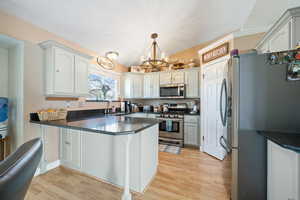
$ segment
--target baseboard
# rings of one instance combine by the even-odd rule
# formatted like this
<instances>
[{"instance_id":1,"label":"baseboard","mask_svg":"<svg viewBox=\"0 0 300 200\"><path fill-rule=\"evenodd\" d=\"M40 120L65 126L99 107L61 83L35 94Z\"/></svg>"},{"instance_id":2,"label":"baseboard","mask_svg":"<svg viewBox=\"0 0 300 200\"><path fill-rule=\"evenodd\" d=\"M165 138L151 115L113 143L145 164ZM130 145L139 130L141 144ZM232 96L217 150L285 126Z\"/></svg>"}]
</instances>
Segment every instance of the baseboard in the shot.
<instances>
[{"instance_id":1,"label":"baseboard","mask_svg":"<svg viewBox=\"0 0 300 200\"><path fill-rule=\"evenodd\" d=\"M200 151L203 152L203 148L204 147L200 146Z\"/></svg>"},{"instance_id":2,"label":"baseboard","mask_svg":"<svg viewBox=\"0 0 300 200\"><path fill-rule=\"evenodd\" d=\"M46 168L46 172L51 170L60 166L61 162L60 164L60 160L57 160L53 162L47 164ZM35 176L37 176L41 174L41 169L39 168L38 167L34 175Z\"/></svg>"},{"instance_id":3,"label":"baseboard","mask_svg":"<svg viewBox=\"0 0 300 200\"><path fill-rule=\"evenodd\" d=\"M55 160L57 161L52 162L48 164L47 163L46 170L47 171L51 170L60 166L60 160Z\"/></svg>"}]
</instances>

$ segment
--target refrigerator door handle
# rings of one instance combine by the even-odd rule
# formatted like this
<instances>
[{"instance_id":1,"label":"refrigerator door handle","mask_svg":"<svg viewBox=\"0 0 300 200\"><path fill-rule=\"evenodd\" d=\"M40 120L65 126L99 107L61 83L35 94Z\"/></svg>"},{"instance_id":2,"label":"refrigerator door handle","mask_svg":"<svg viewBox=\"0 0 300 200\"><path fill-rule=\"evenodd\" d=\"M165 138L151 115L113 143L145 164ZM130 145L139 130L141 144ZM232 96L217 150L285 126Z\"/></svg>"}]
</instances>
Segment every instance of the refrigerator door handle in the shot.
<instances>
[{"instance_id":1,"label":"refrigerator door handle","mask_svg":"<svg viewBox=\"0 0 300 200\"><path fill-rule=\"evenodd\" d=\"M220 145L226 150L226 152L230 153L232 149L231 145L229 143L225 137L223 136L221 136L219 140Z\"/></svg>"},{"instance_id":2,"label":"refrigerator door handle","mask_svg":"<svg viewBox=\"0 0 300 200\"><path fill-rule=\"evenodd\" d=\"M226 126L227 118L228 103L227 84L226 79L223 79L222 86L221 86L220 103L220 113L222 124L225 127ZM223 112L223 106L222 101L223 97L223 93L225 93L225 104L224 115Z\"/></svg>"}]
</instances>

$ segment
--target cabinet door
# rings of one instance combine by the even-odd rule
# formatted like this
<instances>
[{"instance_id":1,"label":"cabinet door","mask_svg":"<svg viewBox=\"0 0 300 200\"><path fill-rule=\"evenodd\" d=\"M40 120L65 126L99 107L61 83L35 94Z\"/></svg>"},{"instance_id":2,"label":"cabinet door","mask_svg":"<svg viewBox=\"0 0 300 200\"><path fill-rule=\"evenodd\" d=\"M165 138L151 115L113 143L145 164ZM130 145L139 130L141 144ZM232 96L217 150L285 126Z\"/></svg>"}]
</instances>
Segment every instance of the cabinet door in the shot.
<instances>
[{"instance_id":1,"label":"cabinet door","mask_svg":"<svg viewBox=\"0 0 300 200\"><path fill-rule=\"evenodd\" d=\"M178 71L180 72L172 72L172 82L173 84L177 84L184 83L184 72Z\"/></svg>"},{"instance_id":2,"label":"cabinet door","mask_svg":"<svg viewBox=\"0 0 300 200\"><path fill-rule=\"evenodd\" d=\"M81 132L76 130L69 130L70 137L71 141L71 159L70 161L73 168L81 169Z\"/></svg>"},{"instance_id":3,"label":"cabinet door","mask_svg":"<svg viewBox=\"0 0 300 200\"><path fill-rule=\"evenodd\" d=\"M130 76L125 76L124 79L124 97L127 98L132 98L133 92L132 80Z\"/></svg>"},{"instance_id":4,"label":"cabinet door","mask_svg":"<svg viewBox=\"0 0 300 200\"><path fill-rule=\"evenodd\" d=\"M292 25L292 49L295 49L298 43L300 46L300 17L298 16L299 17L294 17Z\"/></svg>"},{"instance_id":5,"label":"cabinet door","mask_svg":"<svg viewBox=\"0 0 300 200\"><path fill-rule=\"evenodd\" d=\"M159 75L160 74L156 73L151 76L153 76L152 79L152 92L151 96L154 98L158 98L159 96L159 83L160 85L159 80Z\"/></svg>"},{"instance_id":6,"label":"cabinet door","mask_svg":"<svg viewBox=\"0 0 300 200\"><path fill-rule=\"evenodd\" d=\"M290 150L285 149L276 144L272 142L268 141L268 200L299 200L299 178L300 180L299 173L299 164L300 162L298 154Z\"/></svg>"},{"instance_id":7,"label":"cabinet door","mask_svg":"<svg viewBox=\"0 0 300 200\"><path fill-rule=\"evenodd\" d=\"M159 77L160 85L169 84L173 83L172 82L172 73L170 72L161 72Z\"/></svg>"},{"instance_id":8,"label":"cabinet door","mask_svg":"<svg viewBox=\"0 0 300 200\"><path fill-rule=\"evenodd\" d=\"M133 81L132 79L133 89L133 98L142 98L143 96L143 77L140 75L136 75L132 77Z\"/></svg>"},{"instance_id":9,"label":"cabinet door","mask_svg":"<svg viewBox=\"0 0 300 200\"><path fill-rule=\"evenodd\" d=\"M290 23L288 23L285 25L277 32L271 37L269 45L270 45L270 51L272 52L276 52L288 50L290 49L291 34L290 27Z\"/></svg>"},{"instance_id":10,"label":"cabinet door","mask_svg":"<svg viewBox=\"0 0 300 200\"><path fill-rule=\"evenodd\" d=\"M184 143L190 145L197 146L199 145L198 140L199 136L198 138L198 128L197 124L185 124L184 127Z\"/></svg>"},{"instance_id":11,"label":"cabinet door","mask_svg":"<svg viewBox=\"0 0 300 200\"><path fill-rule=\"evenodd\" d=\"M71 163L72 154L71 145L71 135L69 133L68 129L62 129L61 132L61 150L60 154L61 156L61 160L63 164L67 164Z\"/></svg>"},{"instance_id":12,"label":"cabinet door","mask_svg":"<svg viewBox=\"0 0 300 200\"><path fill-rule=\"evenodd\" d=\"M61 94L65 94L70 95L74 93L74 55L62 49L56 48L54 48L54 70L55 75L54 82L54 93Z\"/></svg>"},{"instance_id":13,"label":"cabinet door","mask_svg":"<svg viewBox=\"0 0 300 200\"><path fill-rule=\"evenodd\" d=\"M191 70L193 71L189 71L185 72L185 76L186 92L186 97L190 98L199 97L199 75L198 71Z\"/></svg>"},{"instance_id":14,"label":"cabinet door","mask_svg":"<svg viewBox=\"0 0 300 200\"><path fill-rule=\"evenodd\" d=\"M153 97L151 96L152 94L151 95L152 91L152 85L153 77L150 73L149 75L145 75L144 78L144 98L149 98Z\"/></svg>"},{"instance_id":15,"label":"cabinet door","mask_svg":"<svg viewBox=\"0 0 300 200\"><path fill-rule=\"evenodd\" d=\"M89 60L86 59L79 56L75 56L75 93L79 95L87 95L88 93L88 76L89 64Z\"/></svg>"}]
</instances>

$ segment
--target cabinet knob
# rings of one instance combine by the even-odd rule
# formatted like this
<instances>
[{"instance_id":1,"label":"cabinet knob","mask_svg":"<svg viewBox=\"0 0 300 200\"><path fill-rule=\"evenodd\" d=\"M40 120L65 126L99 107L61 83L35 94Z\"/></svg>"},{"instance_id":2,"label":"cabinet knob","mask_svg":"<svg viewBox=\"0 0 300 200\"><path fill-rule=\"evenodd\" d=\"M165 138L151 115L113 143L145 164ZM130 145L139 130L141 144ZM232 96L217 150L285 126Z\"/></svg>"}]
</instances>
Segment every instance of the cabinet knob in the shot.
<instances>
[{"instance_id":1,"label":"cabinet knob","mask_svg":"<svg viewBox=\"0 0 300 200\"><path fill-rule=\"evenodd\" d=\"M70 142L65 142L66 145L70 145Z\"/></svg>"},{"instance_id":2,"label":"cabinet knob","mask_svg":"<svg viewBox=\"0 0 300 200\"><path fill-rule=\"evenodd\" d=\"M56 72L60 72L59 68L58 70L57 68Z\"/></svg>"}]
</instances>

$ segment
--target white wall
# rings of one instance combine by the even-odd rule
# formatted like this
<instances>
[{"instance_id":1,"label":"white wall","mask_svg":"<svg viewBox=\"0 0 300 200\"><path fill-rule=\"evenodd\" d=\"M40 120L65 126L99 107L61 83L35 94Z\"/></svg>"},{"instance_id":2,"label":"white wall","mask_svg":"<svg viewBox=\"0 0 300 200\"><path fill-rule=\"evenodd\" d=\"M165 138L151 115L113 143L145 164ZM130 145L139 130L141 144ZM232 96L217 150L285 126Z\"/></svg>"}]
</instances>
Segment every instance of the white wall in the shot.
<instances>
[{"instance_id":1,"label":"white wall","mask_svg":"<svg viewBox=\"0 0 300 200\"><path fill-rule=\"evenodd\" d=\"M0 47L0 97L8 97L8 49Z\"/></svg>"}]
</instances>

